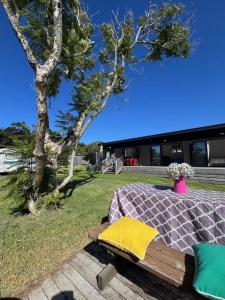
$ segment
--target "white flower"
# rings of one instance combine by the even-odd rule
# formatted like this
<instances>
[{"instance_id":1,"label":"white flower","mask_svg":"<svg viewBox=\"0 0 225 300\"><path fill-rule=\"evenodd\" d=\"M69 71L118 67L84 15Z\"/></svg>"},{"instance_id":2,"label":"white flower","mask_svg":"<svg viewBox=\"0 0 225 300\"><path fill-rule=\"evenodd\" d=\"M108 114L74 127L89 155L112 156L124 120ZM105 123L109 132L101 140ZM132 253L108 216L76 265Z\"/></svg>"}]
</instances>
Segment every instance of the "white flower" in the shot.
<instances>
[{"instance_id":1,"label":"white flower","mask_svg":"<svg viewBox=\"0 0 225 300\"><path fill-rule=\"evenodd\" d=\"M171 163L167 168L167 175L173 180L178 180L182 175L185 178L192 178L194 174L194 170L189 164L185 163L177 164L179 163Z\"/></svg>"}]
</instances>

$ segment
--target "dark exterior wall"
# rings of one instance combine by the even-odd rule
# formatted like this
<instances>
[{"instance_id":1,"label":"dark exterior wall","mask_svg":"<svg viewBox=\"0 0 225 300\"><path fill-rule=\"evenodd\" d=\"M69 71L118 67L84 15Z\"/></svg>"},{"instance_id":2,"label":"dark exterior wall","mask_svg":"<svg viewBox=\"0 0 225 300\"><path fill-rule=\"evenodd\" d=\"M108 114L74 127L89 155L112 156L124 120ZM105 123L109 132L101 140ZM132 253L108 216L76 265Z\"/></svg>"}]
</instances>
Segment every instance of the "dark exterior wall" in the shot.
<instances>
[{"instance_id":1,"label":"dark exterior wall","mask_svg":"<svg viewBox=\"0 0 225 300\"><path fill-rule=\"evenodd\" d=\"M137 155L137 147L126 147L124 150L125 156L128 157L136 157Z\"/></svg>"},{"instance_id":2,"label":"dark exterior wall","mask_svg":"<svg viewBox=\"0 0 225 300\"><path fill-rule=\"evenodd\" d=\"M221 166L218 164L222 164L222 161L224 161L223 165L225 165L225 138L223 137L208 138L204 138L200 135L195 139L184 140L180 137L175 141L169 141L168 139L166 144L163 140L162 142L153 143L146 141L141 141L143 144L140 144L140 141L135 141L127 143L122 143L110 146L103 145L104 151L104 157L106 157L106 151L110 151L110 152L115 154L117 158L125 155L125 149L133 149L134 153L130 152L130 156L135 156L139 157L139 162L138 160L140 166L151 166L151 157L150 144L159 144L168 145L169 150L171 144L176 143L182 143L183 147L183 160L187 163L192 164L191 153L191 143L199 141L207 141L208 157L208 166L212 167L215 166ZM167 147L163 147L166 154ZM207 166L207 162L206 164L203 166ZM136 149L138 151L136 154Z\"/></svg>"},{"instance_id":3,"label":"dark exterior wall","mask_svg":"<svg viewBox=\"0 0 225 300\"><path fill-rule=\"evenodd\" d=\"M115 154L117 158L122 157L120 156L124 156L124 148L116 148L115 150Z\"/></svg>"},{"instance_id":4,"label":"dark exterior wall","mask_svg":"<svg viewBox=\"0 0 225 300\"><path fill-rule=\"evenodd\" d=\"M225 139L221 139L219 140L214 140L208 141L208 165L212 167L212 166L223 167L225 166Z\"/></svg>"},{"instance_id":5,"label":"dark exterior wall","mask_svg":"<svg viewBox=\"0 0 225 300\"><path fill-rule=\"evenodd\" d=\"M183 154L184 162L190 164L191 164L191 159L190 146L192 142L190 141L187 141L183 142Z\"/></svg>"},{"instance_id":6,"label":"dark exterior wall","mask_svg":"<svg viewBox=\"0 0 225 300\"><path fill-rule=\"evenodd\" d=\"M143 145L145 146L140 146L138 147L139 153L139 165L145 166L149 166L151 162L150 153L150 145Z\"/></svg>"},{"instance_id":7,"label":"dark exterior wall","mask_svg":"<svg viewBox=\"0 0 225 300\"><path fill-rule=\"evenodd\" d=\"M213 158L225 158L225 139L220 139L222 140L215 140L209 141L209 160Z\"/></svg>"}]
</instances>

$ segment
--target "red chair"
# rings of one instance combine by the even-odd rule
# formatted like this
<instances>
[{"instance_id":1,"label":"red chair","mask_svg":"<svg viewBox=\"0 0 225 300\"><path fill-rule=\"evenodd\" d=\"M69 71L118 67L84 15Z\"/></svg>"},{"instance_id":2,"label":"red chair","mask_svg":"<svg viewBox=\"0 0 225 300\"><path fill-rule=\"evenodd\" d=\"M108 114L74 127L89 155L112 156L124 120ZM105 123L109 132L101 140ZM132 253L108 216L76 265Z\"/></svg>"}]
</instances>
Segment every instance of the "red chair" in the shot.
<instances>
[{"instance_id":1,"label":"red chair","mask_svg":"<svg viewBox=\"0 0 225 300\"><path fill-rule=\"evenodd\" d=\"M137 158L134 158L133 161L133 166L137 166L138 165L138 161Z\"/></svg>"}]
</instances>

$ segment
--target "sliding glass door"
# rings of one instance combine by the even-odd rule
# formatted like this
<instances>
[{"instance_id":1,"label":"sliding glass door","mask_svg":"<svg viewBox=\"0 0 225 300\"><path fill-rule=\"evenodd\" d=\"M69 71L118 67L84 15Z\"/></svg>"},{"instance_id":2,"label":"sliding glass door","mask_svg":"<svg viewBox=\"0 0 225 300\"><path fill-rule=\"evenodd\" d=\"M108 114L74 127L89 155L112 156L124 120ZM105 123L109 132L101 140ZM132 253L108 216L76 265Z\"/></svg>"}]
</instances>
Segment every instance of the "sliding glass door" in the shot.
<instances>
[{"instance_id":1,"label":"sliding glass door","mask_svg":"<svg viewBox=\"0 0 225 300\"><path fill-rule=\"evenodd\" d=\"M170 143L166 144L163 144L161 147L161 152L162 164L163 166L167 166L171 163L182 163L183 161L183 147L182 143Z\"/></svg>"},{"instance_id":2,"label":"sliding glass door","mask_svg":"<svg viewBox=\"0 0 225 300\"><path fill-rule=\"evenodd\" d=\"M151 165L154 166L160 166L161 164L161 148L159 144L155 144L157 145L153 145L149 146L151 147Z\"/></svg>"},{"instance_id":3,"label":"sliding glass door","mask_svg":"<svg viewBox=\"0 0 225 300\"><path fill-rule=\"evenodd\" d=\"M201 167L208 166L207 146L207 142L205 141L199 141L197 142L193 142L191 146L191 162L193 166L197 166Z\"/></svg>"}]
</instances>

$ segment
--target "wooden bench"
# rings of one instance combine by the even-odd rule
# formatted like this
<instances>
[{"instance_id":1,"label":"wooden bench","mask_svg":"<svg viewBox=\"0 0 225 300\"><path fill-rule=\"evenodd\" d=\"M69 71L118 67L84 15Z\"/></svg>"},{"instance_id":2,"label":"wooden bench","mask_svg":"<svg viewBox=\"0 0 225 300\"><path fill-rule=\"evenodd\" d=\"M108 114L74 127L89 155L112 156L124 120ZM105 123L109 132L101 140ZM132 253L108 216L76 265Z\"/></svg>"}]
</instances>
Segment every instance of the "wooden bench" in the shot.
<instances>
[{"instance_id":1,"label":"wooden bench","mask_svg":"<svg viewBox=\"0 0 225 300\"><path fill-rule=\"evenodd\" d=\"M170 247L160 242L152 241L149 245L146 252L145 259L141 261L134 257L116 248L97 239L99 234L109 226L109 223L104 223L90 232L88 236L92 241L97 241L108 250L115 255L114 262L106 266L101 273L98 274L97 278L98 288L103 289L116 273L118 269L118 264L115 259L119 256L131 262L152 273L173 285L178 288L194 293L192 288L192 284L194 276L194 257L190 255L185 254Z\"/></svg>"}]
</instances>

